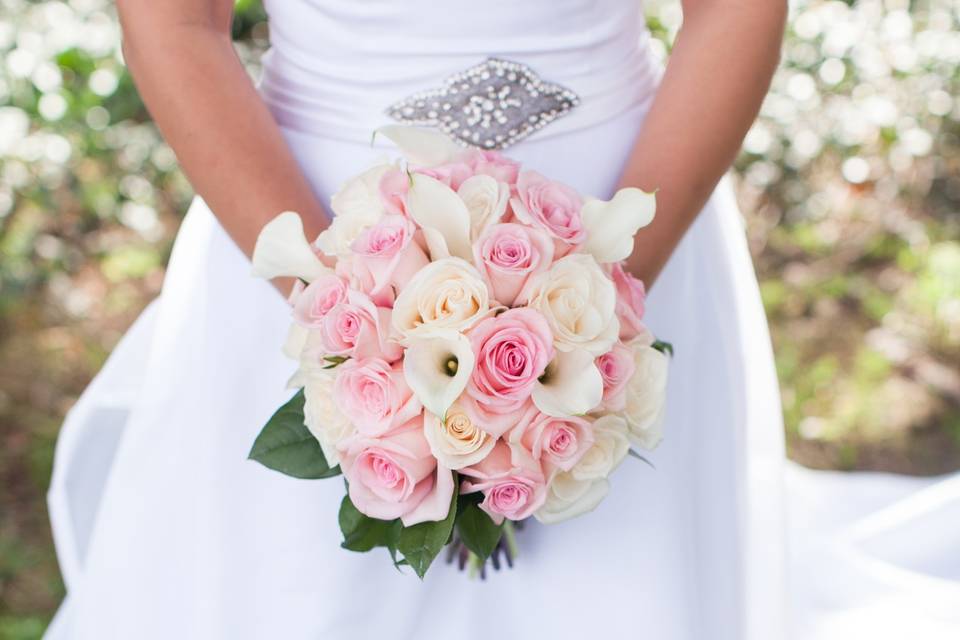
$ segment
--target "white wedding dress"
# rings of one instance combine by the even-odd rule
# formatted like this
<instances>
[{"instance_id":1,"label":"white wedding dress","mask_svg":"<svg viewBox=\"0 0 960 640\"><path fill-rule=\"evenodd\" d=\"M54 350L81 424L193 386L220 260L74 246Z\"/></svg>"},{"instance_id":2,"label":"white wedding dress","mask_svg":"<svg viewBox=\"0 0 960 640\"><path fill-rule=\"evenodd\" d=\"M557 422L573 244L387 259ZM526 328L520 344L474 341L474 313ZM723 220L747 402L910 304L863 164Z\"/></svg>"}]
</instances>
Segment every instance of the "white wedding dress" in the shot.
<instances>
[{"instance_id":1,"label":"white wedding dress","mask_svg":"<svg viewBox=\"0 0 960 640\"><path fill-rule=\"evenodd\" d=\"M630 459L612 477L612 493L593 514L550 527L533 524L519 534L520 557L515 567L476 582L439 559L424 581L392 567L385 552L358 554L341 550L337 516L343 482L294 480L247 460L248 449L267 418L291 393L283 388L294 366L280 352L290 318L286 304L268 284L250 277L250 265L199 198L191 207L176 242L162 294L140 317L68 417L58 447L49 505L68 595L47 635L55 639L330 639L649 638L657 640L778 640L801 628L805 638L888 637L879 634L830 636L856 606L852 593L880 593L872 576L811 536L835 534L856 518L906 494L895 480L852 513L823 513L824 498L836 489L832 478L792 472L788 479L813 507L799 510L803 555L795 595L788 596L781 412L768 333L738 211L728 185L718 189L671 259L649 298L647 320L657 335L675 344L664 444L650 456L656 470ZM325 202L341 182L392 150L370 136L392 103L494 55L527 64L543 78L579 93L580 106L506 152L529 167L596 196L610 195L661 77L635 0L455 0L441 4L418 0L275 0L269 3L272 49L265 59L261 90L316 192ZM924 610L930 629L948 629L959 569L956 562L928 579ZM844 494L854 503L874 485ZM799 604L798 618L790 622L789 602ZM918 551L904 559L923 565Z\"/></svg>"}]
</instances>

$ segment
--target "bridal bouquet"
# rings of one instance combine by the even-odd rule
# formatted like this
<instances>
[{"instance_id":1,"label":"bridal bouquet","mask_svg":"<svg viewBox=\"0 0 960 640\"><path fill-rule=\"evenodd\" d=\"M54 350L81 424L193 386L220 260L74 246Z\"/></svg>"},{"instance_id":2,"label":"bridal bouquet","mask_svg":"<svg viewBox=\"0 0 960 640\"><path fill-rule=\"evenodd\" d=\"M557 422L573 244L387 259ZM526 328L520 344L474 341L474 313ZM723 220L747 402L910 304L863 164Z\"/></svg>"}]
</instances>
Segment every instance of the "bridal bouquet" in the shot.
<instances>
[{"instance_id":1,"label":"bridal bouquet","mask_svg":"<svg viewBox=\"0 0 960 640\"><path fill-rule=\"evenodd\" d=\"M634 234L654 218L654 196L632 188L622 189L609 201L588 198L497 153L459 147L437 132L392 126L381 131L403 151L405 161L377 166L348 181L332 199L333 223L311 244L296 213L285 212L264 227L253 256L255 276L295 276L299 281L291 296L293 324L284 351L300 364L289 385L299 391L272 416L254 443L250 458L298 479L344 476L347 490L338 515L346 549L361 551L385 546L396 564L408 564L421 578L443 547L456 537L481 565L517 521L532 517L551 524L593 510L608 493L608 478L634 446L651 450L660 440L670 345L656 341L643 324L645 287L620 264L632 251Z\"/></svg>"}]
</instances>

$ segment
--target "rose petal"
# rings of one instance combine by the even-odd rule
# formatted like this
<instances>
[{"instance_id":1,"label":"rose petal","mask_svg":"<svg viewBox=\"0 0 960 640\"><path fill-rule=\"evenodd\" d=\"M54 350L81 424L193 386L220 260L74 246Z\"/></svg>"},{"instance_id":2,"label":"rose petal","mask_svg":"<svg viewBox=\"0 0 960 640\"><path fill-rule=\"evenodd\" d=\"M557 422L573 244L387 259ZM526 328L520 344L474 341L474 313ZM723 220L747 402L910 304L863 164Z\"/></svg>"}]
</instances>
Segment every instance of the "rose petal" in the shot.
<instances>
[{"instance_id":1,"label":"rose petal","mask_svg":"<svg viewBox=\"0 0 960 640\"><path fill-rule=\"evenodd\" d=\"M431 490L419 504L416 508L401 517L402 523L406 528L425 521L440 521L447 517L451 504L454 486L453 474L451 470L438 465L436 471L436 476Z\"/></svg>"}]
</instances>

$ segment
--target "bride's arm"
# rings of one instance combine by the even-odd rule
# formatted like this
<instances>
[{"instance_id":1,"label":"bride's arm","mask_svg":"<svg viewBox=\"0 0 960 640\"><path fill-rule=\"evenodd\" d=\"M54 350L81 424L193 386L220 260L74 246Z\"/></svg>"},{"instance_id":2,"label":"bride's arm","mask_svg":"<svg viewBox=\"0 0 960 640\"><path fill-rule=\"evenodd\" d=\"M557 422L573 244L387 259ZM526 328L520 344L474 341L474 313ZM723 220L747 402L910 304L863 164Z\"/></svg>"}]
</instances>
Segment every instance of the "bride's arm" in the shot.
<instances>
[{"instance_id":1,"label":"bride's arm","mask_svg":"<svg viewBox=\"0 0 960 640\"><path fill-rule=\"evenodd\" d=\"M309 237L315 237L326 225L324 213L287 146L277 125L256 91L233 48L230 33L234 0L117 0L123 33L123 50L128 67L149 110L197 192L203 197L228 233L246 254L251 255L257 234L266 222L283 210L296 210L302 215Z\"/></svg>"},{"instance_id":2,"label":"bride's arm","mask_svg":"<svg viewBox=\"0 0 960 640\"><path fill-rule=\"evenodd\" d=\"M756 116L778 61L787 8L785 0L682 0L684 19L659 90L637 140L621 181L623 186L638 186L648 190L657 189L657 214L653 223L638 234L628 267L650 286L715 187L734 159L744 136Z\"/></svg>"}]
</instances>

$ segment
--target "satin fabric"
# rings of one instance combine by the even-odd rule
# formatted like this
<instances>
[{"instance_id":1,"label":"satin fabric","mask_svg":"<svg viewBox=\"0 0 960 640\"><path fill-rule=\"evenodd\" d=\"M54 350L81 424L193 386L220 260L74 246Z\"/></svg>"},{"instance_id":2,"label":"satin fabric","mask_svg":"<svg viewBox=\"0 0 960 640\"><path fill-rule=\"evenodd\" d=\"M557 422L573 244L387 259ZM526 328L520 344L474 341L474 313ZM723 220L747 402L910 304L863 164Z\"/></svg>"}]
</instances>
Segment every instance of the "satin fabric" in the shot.
<instances>
[{"instance_id":1,"label":"satin fabric","mask_svg":"<svg viewBox=\"0 0 960 640\"><path fill-rule=\"evenodd\" d=\"M795 562L819 558L795 585L801 620L791 623L787 610L782 424L769 338L740 218L728 185L722 183L677 249L649 298L647 321L657 335L675 344L663 445L649 456L656 469L629 458L613 476L611 494L594 513L550 528L533 523L519 535L520 557L515 568L480 583L440 561L423 581L393 569L384 551L361 555L342 550L336 517L344 486L337 480L300 482L245 459L264 420L291 394L283 386L295 366L279 352L291 317L285 303L269 285L249 277L250 266L200 198L194 202L178 235L162 293L126 336L67 419L58 446L49 500L55 539L69 594L47 636L75 640L123 638L358 639L650 637L659 640L768 640L788 637L791 626L829 639L829 604L814 587L835 562L808 549ZM443 12L426 2L276 0L269 4L274 49L265 62L263 92L299 162L323 202L346 179L392 151L382 140L369 141L386 105L492 54L515 59L581 94L582 107L507 151L525 165L599 198L611 195L656 88L659 68L647 48L636 4L627 0L447 3ZM833 535L811 507L800 513L801 531ZM832 490L800 477L799 487L810 489L814 508Z\"/></svg>"},{"instance_id":2,"label":"satin fabric","mask_svg":"<svg viewBox=\"0 0 960 640\"><path fill-rule=\"evenodd\" d=\"M444 3L442 10L429 0L365 0L359 3L348 0L273 0L265 3L271 19L271 49L263 61L262 93L280 123L290 128L339 139L369 144L372 130L387 121L384 109L416 92L440 87L445 78L495 56L529 65L542 79L571 89L582 99L578 107L537 134L542 138L605 122L651 96L662 69L649 50L649 36L642 22L639 3L628 0L565 0L518 2L514 0L460 1Z\"/></svg>"}]
</instances>

